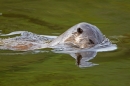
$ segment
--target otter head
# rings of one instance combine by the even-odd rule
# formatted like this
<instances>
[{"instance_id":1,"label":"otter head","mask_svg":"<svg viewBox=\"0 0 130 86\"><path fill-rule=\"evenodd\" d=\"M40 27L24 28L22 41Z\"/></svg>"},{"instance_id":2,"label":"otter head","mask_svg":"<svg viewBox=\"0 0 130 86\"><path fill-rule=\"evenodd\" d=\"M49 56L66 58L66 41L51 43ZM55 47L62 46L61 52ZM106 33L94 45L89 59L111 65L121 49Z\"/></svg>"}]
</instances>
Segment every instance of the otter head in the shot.
<instances>
[{"instance_id":1,"label":"otter head","mask_svg":"<svg viewBox=\"0 0 130 86\"><path fill-rule=\"evenodd\" d=\"M69 44L73 45L72 44L79 48L88 48L94 46L95 44L93 39L89 38L88 34L85 33L87 32L80 27L78 27L76 31L77 32L72 33L72 35L65 40L65 43Z\"/></svg>"},{"instance_id":2,"label":"otter head","mask_svg":"<svg viewBox=\"0 0 130 86\"><path fill-rule=\"evenodd\" d=\"M88 48L93 47L93 46L102 42L104 37L103 36L103 35L97 27L93 25L86 23L82 22L84 23L80 23L72 27L64 33L57 38L53 40L50 44L52 46L61 45L59 44L64 44L77 47L78 48Z\"/></svg>"}]
</instances>

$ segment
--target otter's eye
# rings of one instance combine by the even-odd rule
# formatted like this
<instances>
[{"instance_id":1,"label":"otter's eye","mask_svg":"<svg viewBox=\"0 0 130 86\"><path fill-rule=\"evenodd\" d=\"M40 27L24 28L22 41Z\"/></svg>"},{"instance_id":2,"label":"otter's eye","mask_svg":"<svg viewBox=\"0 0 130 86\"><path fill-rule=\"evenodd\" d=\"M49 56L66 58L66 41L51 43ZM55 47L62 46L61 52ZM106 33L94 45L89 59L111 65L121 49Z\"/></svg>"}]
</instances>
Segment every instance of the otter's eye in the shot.
<instances>
[{"instance_id":1,"label":"otter's eye","mask_svg":"<svg viewBox=\"0 0 130 86\"><path fill-rule=\"evenodd\" d=\"M83 31L80 27L79 29L78 27L77 32L81 34L82 32L83 34Z\"/></svg>"},{"instance_id":2,"label":"otter's eye","mask_svg":"<svg viewBox=\"0 0 130 86\"><path fill-rule=\"evenodd\" d=\"M92 44L94 44L94 42L90 39L89 38L89 43Z\"/></svg>"}]
</instances>

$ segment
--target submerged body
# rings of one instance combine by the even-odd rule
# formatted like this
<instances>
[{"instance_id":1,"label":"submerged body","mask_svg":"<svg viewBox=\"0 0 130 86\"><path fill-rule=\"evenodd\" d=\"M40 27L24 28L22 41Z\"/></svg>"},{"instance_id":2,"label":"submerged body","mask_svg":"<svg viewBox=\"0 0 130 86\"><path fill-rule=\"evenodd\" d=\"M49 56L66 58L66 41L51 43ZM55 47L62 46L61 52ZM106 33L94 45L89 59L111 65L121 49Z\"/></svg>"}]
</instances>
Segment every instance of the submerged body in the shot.
<instances>
[{"instance_id":1,"label":"submerged body","mask_svg":"<svg viewBox=\"0 0 130 86\"><path fill-rule=\"evenodd\" d=\"M0 49L6 49L22 51L32 50L46 48L62 48L66 47L67 49L67 47L71 48L69 47L80 48L89 48L93 47L98 44L102 44L106 39L105 37L97 27L88 23L83 22L83 23L76 24L76 25L72 27L62 34L60 36L56 37L47 36L39 35L34 34L30 32L26 32L26 31L21 33L21 36L17 36L12 38L5 39L1 39L0 42Z\"/></svg>"}]
</instances>

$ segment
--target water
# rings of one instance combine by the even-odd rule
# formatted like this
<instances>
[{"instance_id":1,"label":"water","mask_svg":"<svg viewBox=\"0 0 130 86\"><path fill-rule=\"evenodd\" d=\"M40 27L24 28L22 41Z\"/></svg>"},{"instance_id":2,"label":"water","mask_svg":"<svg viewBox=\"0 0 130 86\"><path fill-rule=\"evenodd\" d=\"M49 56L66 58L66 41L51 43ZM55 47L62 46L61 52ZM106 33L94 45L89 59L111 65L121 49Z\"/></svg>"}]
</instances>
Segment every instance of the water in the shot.
<instances>
[{"instance_id":1,"label":"water","mask_svg":"<svg viewBox=\"0 0 130 86\"><path fill-rule=\"evenodd\" d=\"M4 38L20 36L23 31L31 32L42 36L45 35L54 35L58 36L72 26L80 22L87 22L96 25L102 32L108 38L109 38L112 43L118 45L105 48L99 49L95 52L96 51L90 51L82 50L82 52L77 51L71 52L73 51L65 51L54 49L49 48L32 50L24 51L4 50L0 50L0 86L82 86L130 86L130 43L130 30L129 26L130 18L130 5L129 7L130 1L128 0L94 0L96 1L90 0L59 0L28 0L0 0L0 32L2 36L0 38ZM13 33L7 36L7 34L13 32ZM15 33L19 33L20 34L11 35ZM19 31L21 32L14 32Z\"/></svg>"},{"instance_id":2,"label":"water","mask_svg":"<svg viewBox=\"0 0 130 86\"><path fill-rule=\"evenodd\" d=\"M109 39L107 38L100 44L97 45L91 48L82 49L71 47L65 47L65 45L59 45L53 48L54 49L50 48L47 47L49 43L57 38L57 36L43 35L41 35L26 31L15 31L7 34L3 34L1 30L1 43L0 50L1 48L0 57L1 61L0 59L1 64L0 67L1 82L2 84L6 83L3 81L7 81L11 84L16 83L18 84L23 82L26 86L25 79L27 79L27 84L30 83L41 83L54 84L55 82L58 83L57 79L61 79L60 81L61 83L65 82L69 82L69 84L76 84L71 81L75 81L78 80L77 82L79 83L83 81L88 81L87 83L83 83L83 85L89 84L93 86L93 82L94 80L96 84L98 84L102 81L98 80L100 79L103 81L102 85L103 85L108 82L108 86L111 85L117 85L117 83L113 83L113 81L116 82L123 78L127 78L129 79L129 56L128 49L124 47L123 48L121 43L129 39L128 35L124 36L110 36ZM23 45L28 45L29 47L27 49L19 50L19 48L12 47L20 44ZM125 83L129 84L129 80L127 80L126 79ZM29 46L29 43L33 43L33 46ZM117 78L118 74L122 78ZM9 80L14 79L13 83ZM7 82L5 86L9 84ZM123 83L121 86L124 85ZM110 39L111 41L108 40Z\"/></svg>"},{"instance_id":3,"label":"water","mask_svg":"<svg viewBox=\"0 0 130 86\"><path fill-rule=\"evenodd\" d=\"M19 83L24 82L25 85L25 78L28 80L27 83L32 83L32 80L29 80L33 78L33 83L43 83L41 82L50 83L54 84L53 80L57 82L58 83L57 79L61 78L60 82L62 83L67 81L70 84L72 84L73 79L74 81L78 80L78 84L81 76L83 81L90 81L86 83L83 83L83 85L90 84L90 86L93 85L91 81L95 81L97 85L101 81L97 79L103 78L103 85L108 82L110 86L114 84L109 82L117 81L123 78L118 78L117 75L120 74L120 77L126 78L129 77L125 74L121 74L118 72L123 72L128 69L127 74L129 74L129 63L128 59L130 58L126 57L125 58L119 57L125 55L123 54L127 52L127 50L122 50L120 54L120 45L118 48L117 45L121 40L121 39L125 39L128 37L124 36L111 36L109 37L113 43L117 43L112 45L108 39L104 40L104 43L101 45L96 45L95 47L88 49L77 49L69 48L71 49L65 48L56 48L52 49L48 48L46 50L46 43L50 43L47 41L51 41L53 40L58 36L54 36L40 35L30 32L26 31L16 31L8 34L5 34L1 33L1 37L7 38L7 39L6 43L10 45L14 40L13 44L15 47L15 43L21 42L28 41L32 42L37 43L36 46L34 46L28 50L22 51L15 50L14 48L6 48L9 46L2 46L1 44L0 48L2 49L0 55L1 63L0 72L1 76L5 79L0 83L4 83L4 80L10 82L11 79L14 79L13 83L11 81L11 84L15 83ZM129 79L128 81L124 81L129 84ZM12 38L8 38L12 36L14 37ZM39 49L39 45L41 45L40 47ZM112 79L113 81L110 80Z\"/></svg>"}]
</instances>

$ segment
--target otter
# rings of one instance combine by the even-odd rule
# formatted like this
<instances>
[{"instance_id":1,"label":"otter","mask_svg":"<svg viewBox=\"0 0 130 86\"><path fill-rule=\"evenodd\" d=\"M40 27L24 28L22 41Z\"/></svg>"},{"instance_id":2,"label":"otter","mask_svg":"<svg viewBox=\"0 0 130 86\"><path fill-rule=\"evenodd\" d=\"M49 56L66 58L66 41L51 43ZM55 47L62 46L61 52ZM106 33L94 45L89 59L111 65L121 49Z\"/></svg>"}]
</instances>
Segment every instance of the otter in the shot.
<instances>
[{"instance_id":1,"label":"otter","mask_svg":"<svg viewBox=\"0 0 130 86\"><path fill-rule=\"evenodd\" d=\"M103 34L101 32L97 27L93 25L88 23L83 22L81 23L80 23L72 27L58 37L49 44L50 48L51 47L55 46L54 47L57 45L61 45L63 44L65 45L74 46L78 48L90 48L98 44L102 43L104 39L105 39Z\"/></svg>"},{"instance_id":2,"label":"otter","mask_svg":"<svg viewBox=\"0 0 130 86\"><path fill-rule=\"evenodd\" d=\"M0 39L0 49L6 49L22 51L32 50L46 48L56 48L61 47L59 48L64 47L71 47L83 49L84 48L89 48L93 47L98 44L100 44L106 39L105 37L99 29L95 26L91 24L84 22L80 22L82 23L79 23L75 25L59 36L57 38L56 36L51 38L51 36L40 35L34 34L30 32L26 32L26 31L22 33L21 32L21 36L19 36L11 38L4 39Z\"/></svg>"}]
</instances>

